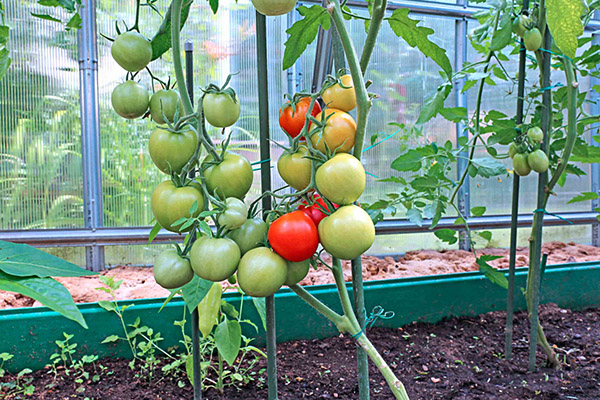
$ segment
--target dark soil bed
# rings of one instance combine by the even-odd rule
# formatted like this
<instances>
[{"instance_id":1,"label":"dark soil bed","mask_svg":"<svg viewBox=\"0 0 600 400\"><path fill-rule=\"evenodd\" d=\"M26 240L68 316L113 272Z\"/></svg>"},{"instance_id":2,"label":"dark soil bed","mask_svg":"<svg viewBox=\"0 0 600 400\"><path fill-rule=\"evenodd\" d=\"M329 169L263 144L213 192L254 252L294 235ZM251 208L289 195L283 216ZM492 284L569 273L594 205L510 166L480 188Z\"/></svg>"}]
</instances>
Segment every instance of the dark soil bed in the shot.
<instances>
[{"instance_id":1,"label":"dark soil bed","mask_svg":"<svg viewBox=\"0 0 600 400\"><path fill-rule=\"evenodd\" d=\"M561 399L600 400L600 309L577 312L561 309L554 305L544 305L540 314L548 337L565 363L561 372L543 366L544 356L538 352L539 371L527 373L527 343L525 337L527 326L524 313L518 313L515 323L514 357L512 361L503 359L505 314L500 311L478 317L449 319L435 325L416 323L394 330L376 328L369 330L369 337L405 385L412 400L456 399L557 400ZM322 340L296 341L280 344L278 348L279 398L283 400L294 399L357 399L355 345L352 339L345 337ZM189 383L182 388L176 384L186 378L166 378L152 384L138 378L128 367L128 361L104 359L99 363L107 368L97 383L84 382L84 391L69 377L59 378L51 389L45 387L53 381L52 375L43 370L33 373L33 384L37 387L32 399L108 399L113 400L192 399L192 392ZM251 400L267 398L264 375L258 375L266 366L266 361L262 359L256 368L255 380L240 391L230 387L222 397L212 390L204 394L205 399ZM371 367L371 399L393 399L392 395L376 368ZM6 398L0 388L0 398Z\"/></svg>"}]
</instances>

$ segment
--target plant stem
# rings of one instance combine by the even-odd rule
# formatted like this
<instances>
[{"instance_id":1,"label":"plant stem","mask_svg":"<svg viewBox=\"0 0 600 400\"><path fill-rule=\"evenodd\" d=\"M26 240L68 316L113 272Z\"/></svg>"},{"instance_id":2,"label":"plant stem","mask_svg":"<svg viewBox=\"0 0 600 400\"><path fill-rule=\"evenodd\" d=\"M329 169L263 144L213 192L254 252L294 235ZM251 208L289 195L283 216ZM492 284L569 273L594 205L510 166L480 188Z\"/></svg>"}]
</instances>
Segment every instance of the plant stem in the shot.
<instances>
[{"instance_id":1,"label":"plant stem","mask_svg":"<svg viewBox=\"0 0 600 400\"><path fill-rule=\"evenodd\" d=\"M293 285L289 287L293 291L301 298L312 307L328 319L335 324L339 331L343 333L348 331L347 320L341 315L340 315L324 304L319 300L307 291L302 287L298 285Z\"/></svg>"},{"instance_id":2,"label":"plant stem","mask_svg":"<svg viewBox=\"0 0 600 400\"><path fill-rule=\"evenodd\" d=\"M375 0L373 4L371 21L360 60L360 65L363 75L365 74L378 36L383 18L384 18L387 6L387 0Z\"/></svg>"},{"instance_id":3,"label":"plant stem","mask_svg":"<svg viewBox=\"0 0 600 400\"><path fill-rule=\"evenodd\" d=\"M141 0L136 0L136 12L134 26L131 28L139 32L139 21L141 5Z\"/></svg>"},{"instance_id":4,"label":"plant stem","mask_svg":"<svg viewBox=\"0 0 600 400\"><path fill-rule=\"evenodd\" d=\"M180 96L182 100L184 115L193 113L193 107L186 87L181 57L180 39L179 35L181 22L182 0L173 0L172 5L173 7L171 15L171 33L172 49L174 69Z\"/></svg>"}]
</instances>

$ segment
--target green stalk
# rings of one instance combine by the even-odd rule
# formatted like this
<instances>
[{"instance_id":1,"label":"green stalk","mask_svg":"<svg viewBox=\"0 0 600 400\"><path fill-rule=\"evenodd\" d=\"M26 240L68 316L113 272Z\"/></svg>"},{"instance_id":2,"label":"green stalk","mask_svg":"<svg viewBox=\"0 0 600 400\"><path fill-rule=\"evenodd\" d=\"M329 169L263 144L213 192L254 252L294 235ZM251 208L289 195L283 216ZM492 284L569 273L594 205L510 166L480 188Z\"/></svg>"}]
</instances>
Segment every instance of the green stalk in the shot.
<instances>
[{"instance_id":1,"label":"green stalk","mask_svg":"<svg viewBox=\"0 0 600 400\"><path fill-rule=\"evenodd\" d=\"M171 36L172 46L173 62L178 89L183 105L183 115L193 114L193 108L191 100L186 87L181 57L180 38L181 13L183 0L173 0L172 4L173 6L171 17Z\"/></svg>"},{"instance_id":2,"label":"green stalk","mask_svg":"<svg viewBox=\"0 0 600 400\"><path fill-rule=\"evenodd\" d=\"M368 31L363 51L360 60L360 65L363 75L365 74L376 42L387 7L387 0L375 0L373 4L371 22Z\"/></svg>"}]
</instances>

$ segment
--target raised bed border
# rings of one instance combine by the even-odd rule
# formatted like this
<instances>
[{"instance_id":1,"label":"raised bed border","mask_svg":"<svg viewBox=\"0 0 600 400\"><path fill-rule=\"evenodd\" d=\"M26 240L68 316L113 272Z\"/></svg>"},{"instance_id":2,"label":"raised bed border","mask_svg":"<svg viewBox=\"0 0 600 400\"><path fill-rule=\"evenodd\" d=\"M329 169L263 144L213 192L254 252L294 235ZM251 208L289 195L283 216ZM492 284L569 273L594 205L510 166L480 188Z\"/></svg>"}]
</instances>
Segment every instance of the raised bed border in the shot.
<instances>
[{"instance_id":1,"label":"raised bed border","mask_svg":"<svg viewBox=\"0 0 600 400\"><path fill-rule=\"evenodd\" d=\"M377 321L376 326L397 328L415 321L434 323L446 318L457 316L471 316L506 308L506 291L488 280L478 271L431 276L372 281L364 282L367 311L378 305L389 311L394 311L395 318ZM126 343L112 344L101 344L103 339L111 334L124 335L117 316L104 310L95 303L84 303L80 308L89 326L88 330L44 307L17 308L0 310L0 351L15 355L3 367L12 373L26 368L34 370L43 368L49 361L50 355L57 351L55 340L63 340L63 332L75 335L70 343L78 343L78 356L94 354L100 357L132 357ZM600 306L600 261L563 264L548 266L543 279L542 303L553 302L564 308L581 309ZM287 288L276 293L277 340L281 342L299 339L321 338L338 335L336 328ZM159 312L165 298L155 298L120 302L134 305L125 312L125 320L130 323L140 316L143 325L149 326L162 335L161 348L179 345L182 330L172 322L184 318L184 302L179 298L174 299ZM256 338L254 345L264 345L265 333L257 313L249 298L245 298L244 319L249 319L259 327L259 334L247 325L244 334ZM338 295L334 284L307 287L308 291L327 304L340 311ZM516 292L525 285L527 268L518 268L516 274ZM237 293L225 293L224 298L238 307L241 299ZM517 293L515 307L522 310L525 306L525 298ZM187 313L188 331L191 319Z\"/></svg>"}]
</instances>

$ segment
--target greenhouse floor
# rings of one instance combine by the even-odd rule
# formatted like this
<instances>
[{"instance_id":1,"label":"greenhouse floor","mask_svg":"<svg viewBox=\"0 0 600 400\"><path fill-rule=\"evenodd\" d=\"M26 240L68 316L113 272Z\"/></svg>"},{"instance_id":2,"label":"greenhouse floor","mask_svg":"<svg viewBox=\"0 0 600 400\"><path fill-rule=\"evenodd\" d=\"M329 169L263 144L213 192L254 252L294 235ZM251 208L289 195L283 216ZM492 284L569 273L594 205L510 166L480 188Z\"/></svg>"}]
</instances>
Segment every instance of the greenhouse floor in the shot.
<instances>
[{"instance_id":1,"label":"greenhouse floor","mask_svg":"<svg viewBox=\"0 0 600 400\"><path fill-rule=\"evenodd\" d=\"M436 251L430 250L411 251L396 259L389 257L381 258L370 256L363 256L363 280L387 279L473 271L479 270L472 253L459 250ZM102 273L124 281L117 293L118 300L167 297L170 292L157 285L153 277L151 268L120 266ZM548 265L557 264L600 260L600 248L593 246L553 241L544 244L543 251L549 254ZM77 303L93 302L101 300L110 300L110 295L94 289L103 285L97 277L91 276L78 278L58 278L68 289ZM0 291L0 308L39 306L40 304L31 299L16 293ZM326 268L322 267L316 271L312 270L300 285L313 285L333 283L332 273ZM504 256L489 263L499 268L508 268L508 249L487 249L478 250L478 254L482 253ZM527 248L518 248L517 267L527 266L528 261ZM351 280L350 262L344 262L344 274L347 282Z\"/></svg>"},{"instance_id":2,"label":"greenhouse floor","mask_svg":"<svg viewBox=\"0 0 600 400\"><path fill-rule=\"evenodd\" d=\"M560 399L597 400L600 393L600 345L598 334L600 330L600 309L575 312L549 304L541 307L540 316L549 338L564 364L562 372L542 366L544 357L538 351L538 372L527 373L526 313L517 313L515 323L514 358L510 362L503 358L505 312L494 312L477 317L449 319L435 325L416 323L394 330L375 328L369 331L369 336L397 375L405 384L412 400L436 400L521 399L554 400ZM354 340L347 337L334 337L323 340L302 340L283 343L278 346L278 370L279 398L283 400L304 399L358 399ZM191 387L181 372L164 377L158 365L154 381L141 380L128 366L128 360L102 359L96 362L98 378L77 383L74 376L67 376L59 368L57 377L49 370L38 371L28 376L35 388L32 399L48 399L79 398L120 400L153 399L191 399ZM264 374L267 360L261 359L244 375L252 379L238 388L228 387L223 395L210 388L205 394L206 399L249 400L267 399ZM371 399L389 399L393 397L378 371L371 365ZM92 367L88 365L87 369L94 375Z\"/></svg>"}]
</instances>

